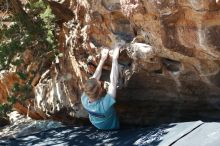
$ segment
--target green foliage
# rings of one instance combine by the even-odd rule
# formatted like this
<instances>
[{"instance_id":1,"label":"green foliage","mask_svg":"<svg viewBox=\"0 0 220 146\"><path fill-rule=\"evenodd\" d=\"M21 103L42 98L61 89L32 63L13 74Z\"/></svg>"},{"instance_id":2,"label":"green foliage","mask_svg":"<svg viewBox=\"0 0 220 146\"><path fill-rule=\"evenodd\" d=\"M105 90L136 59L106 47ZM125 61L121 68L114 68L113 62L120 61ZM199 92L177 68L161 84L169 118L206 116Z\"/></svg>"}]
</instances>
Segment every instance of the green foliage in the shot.
<instances>
[{"instance_id":1,"label":"green foliage","mask_svg":"<svg viewBox=\"0 0 220 146\"><path fill-rule=\"evenodd\" d=\"M16 72L16 73L22 80L26 80L27 78L27 74L20 72Z\"/></svg>"},{"instance_id":2,"label":"green foliage","mask_svg":"<svg viewBox=\"0 0 220 146\"><path fill-rule=\"evenodd\" d=\"M12 60L11 64L16 66L20 66L24 61L23 59L17 59L13 61Z\"/></svg>"},{"instance_id":3,"label":"green foliage","mask_svg":"<svg viewBox=\"0 0 220 146\"><path fill-rule=\"evenodd\" d=\"M29 5L27 7L33 10L32 17L36 17L38 19L34 21L37 21L39 25L38 26L38 31L41 31L42 34L41 37L39 41L41 41L46 45L48 50L53 50L57 47L57 43L54 35L55 25L55 15L53 15L51 8L45 3L41 0L37 1L39 2L33 3L29 3Z\"/></svg>"},{"instance_id":4,"label":"green foliage","mask_svg":"<svg viewBox=\"0 0 220 146\"><path fill-rule=\"evenodd\" d=\"M12 92L16 92L20 91L20 87L19 83L14 83L13 87L12 88Z\"/></svg>"},{"instance_id":5,"label":"green foliage","mask_svg":"<svg viewBox=\"0 0 220 146\"><path fill-rule=\"evenodd\" d=\"M19 56L25 49L30 48L38 52L39 56L47 52L52 51L56 52L57 44L56 39L54 35L55 25L55 17L52 13L52 11L48 4L41 0L35 2L31 1L25 5L26 9L29 9L27 15L20 13L13 16L9 19L13 24L9 26L4 25L1 23L2 27L0 27L0 70L6 69L10 69L10 64L18 66L23 63L21 58L15 60L15 56Z\"/></svg>"},{"instance_id":6,"label":"green foliage","mask_svg":"<svg viewBox=\"0 0 220 146\"><path fill-rule=\"evenodd\" d=\"M57 46L57 41L55 37L55 17L52 13L50 6L42 0L36 1L30 1L24 6L27 11L23 14L22 12L12 16L8 17L7 20L13 23L9 26L7 26L0 22L0 70L5 70L9 69L12 65L20 67L19 66L23 65L24 61L21 57L21 54L27 49L31 49L36 54L35 58L43 57L50 61L54 61L50 59L54 59L58 51L56 50ZM6 115L7 111L8 113L16 102L21 102L25 100L29 97L32 90L31 82L28 78L28 72L24 71L17 71L18 76L27 83L21 84L15 83L12 89L8 98L8 102L4 103L5 104L0 104L0 115ZM53 57L47 58L46 54L49 52L53 52Z\"/></svg>"},{"instance_id":7,"label":"green foliage","mask_svg":"<svg viewBox=\"0 0 220 146\"><path fill-rule=\"evenodd\" d=\"M29 8L33 9L31 10L35 10L38 9L36 10L42 9L46 9L46 7L45 3L41 0L38 1L34 3L30 3L28 4Z\"/></svg>"},{"instance_id":8,"label":"green foliage","mask_svg":"<svg viewBox=\"0 0 220 146\"><path fill-rule=\"evenodd\" d=\"M2 114L4 109L4 105L2 104L0 104L0 116Z\"/></svg>"},{"instance_id":9,"label":"green foliage","mask_svg":"<svg viewBox=\"0 0 220 146\"><path fill-rule=\"evenodd\" d=\"M0 104L0 116L5 117L7 113L12 111L12 109L13 105L17 102L22 102L26 100L31 95L29 95L32 90L32 86L28 83L27 83L23 85L22 85L18 83L14 83L14 84L12 88L10 93L12 94L7 98L7 102L3 104Z\"/></svg>"},{"instance_id":10,"label":"green foliage","mask_svg":"<svg viewBox=\"0 0 220 146\"><path fill-rule=\"evenodd\" d=\"M0 28L0 41L1 39L0 46L0 70L4 69L8 69L10 64L12 61L12 60L16 54L24 51L25 50L25 46L27 46L31 43L29 42L30 38L26 36L25 35L26 31L21 29L21 27L16 23L15 23L10 27L8 28L4 27Z\"/></svg>"},{"instance_id":11,"label":"green foliage","mask_svg":"<svg viewBox=\"0 0 220 146\"><path fill-rule=\"evenodd\" d=\"M12 108L12 105L11 105L7 103L5 104L0 104L0 116L2 117L6 117L6 113L10 112Z\"/></svg>"},{"instance_id":12,"label":"green foliage","mask_svg":"<svg viewBox=\"0 0 220 146\"><path fill-rule=\"evenodd\" d=\"M16 102L16 97L14 96L9 96L7 100L8 100L8 104L11 105L15 104Z\"/></svg>"},{"instance_id":13,"label":"green foliage","mask_svg":"<svg viewBox=\"0 0 220 146\"><path fill-rule=\"evenodd\" d=\"M0 104L0 116L2 117L6 117L6 115L7 113L12 111L12 108L13 106L16 102L16 97L14 96L9 96L7 100L8 100L8 102L3 104Z\"/></svg>"}]
</instances>

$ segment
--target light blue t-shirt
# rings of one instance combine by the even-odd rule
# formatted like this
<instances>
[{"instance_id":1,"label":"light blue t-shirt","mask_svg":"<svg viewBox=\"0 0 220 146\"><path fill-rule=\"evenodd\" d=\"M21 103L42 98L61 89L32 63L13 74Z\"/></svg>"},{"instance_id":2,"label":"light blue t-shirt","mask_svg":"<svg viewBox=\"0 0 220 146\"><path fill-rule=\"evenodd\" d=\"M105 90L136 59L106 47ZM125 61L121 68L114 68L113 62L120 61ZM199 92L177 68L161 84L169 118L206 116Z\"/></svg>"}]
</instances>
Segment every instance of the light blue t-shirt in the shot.
<instances>
[{"instance_id":1,"label":"light blue t-shirt","mask_svg":"<svg viewBox=\"0 0 220 146\"><path fill-rule=\"evenodd\" d=\"M113 98L110 94L106 94L103 98L102 96L99 100L93 102L89 102L89 98L88 97L84 92L82 96L81 95L81 100L84 107L88 112L89 114L89 118L92 124L99 129L107 130L110 129L118 129L119 127L119 121L114 108L115 98Z\"/></svg>"}]
</instances>

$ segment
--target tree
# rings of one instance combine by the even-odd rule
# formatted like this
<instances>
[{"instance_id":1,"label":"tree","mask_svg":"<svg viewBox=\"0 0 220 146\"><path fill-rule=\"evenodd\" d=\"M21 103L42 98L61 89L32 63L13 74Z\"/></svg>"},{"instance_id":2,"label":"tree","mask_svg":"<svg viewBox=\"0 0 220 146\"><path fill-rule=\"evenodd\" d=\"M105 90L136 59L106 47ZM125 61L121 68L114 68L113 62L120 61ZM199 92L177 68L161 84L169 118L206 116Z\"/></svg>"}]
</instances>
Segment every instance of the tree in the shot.
<instances>
[{"instance_id":1,"label":"tree","mask_svg":"<svg viewBox=\"0 0 220 146\"><path fill-rule=\"evenodd\" d=\"M12 67L17 67L17 73L21 79L25 81L23 85L16 83L12 89L8 98L8 102L0 105L0 114L3 115L11 109L16 101L21 102L28 98L30 92L32 88L30 83L31 83L32 78L28 78L28 74L32 74L35 75L35 72L19 69L19 67L23 65L24 61L21 54L26 50L29 49L36 54L34 59L39 61L40 60L44 60L52 62L58 53L57 46L57 41L55 35L56 26L55 25L55 17L52 13L50 6L45 1L41 0L32 0L26 3L27 4L23 4L18 0L11 0L7 1L9 7L7 12L8 16L2 19L0 25L1 25L0 30L0 70L8 70ZM52 54L50 57L44 55L49 53ZM45 61L41 61L42 65ZM6 22L10 22L9 24L4 23Z\"/></svg>"}]
</instances>

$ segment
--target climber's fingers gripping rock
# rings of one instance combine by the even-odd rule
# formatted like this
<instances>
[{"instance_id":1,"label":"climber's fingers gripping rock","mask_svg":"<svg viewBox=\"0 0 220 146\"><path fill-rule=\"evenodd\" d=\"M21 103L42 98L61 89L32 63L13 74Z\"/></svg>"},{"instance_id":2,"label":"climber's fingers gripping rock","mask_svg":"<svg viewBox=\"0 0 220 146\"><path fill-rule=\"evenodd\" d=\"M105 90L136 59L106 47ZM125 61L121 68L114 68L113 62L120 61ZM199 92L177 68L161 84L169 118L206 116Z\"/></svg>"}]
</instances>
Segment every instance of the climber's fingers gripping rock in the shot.
<instances>
[{"instance_id":1,"label":"climber's fingers gripping rock","mask_svg":"<svg viewBox=\"0 0 220 146\"><path fill-rule=\"evenodd\" d=\"M109 50L108 48L103 48L101 52L101 58L102 60L106 60L108 56Z\"/></svg>"},{"instance_id":2,"label":"climber's fingers gripping rock","mask_svg":"<svg viewBox=\"0 0 220 146\"><path fill-rule=\"evenodd\" d=\"M117 60L119 56L119 52L121 47L120 46L116 46L113 50L112 58L113 60Z\"/></svg>"}]
</instances>

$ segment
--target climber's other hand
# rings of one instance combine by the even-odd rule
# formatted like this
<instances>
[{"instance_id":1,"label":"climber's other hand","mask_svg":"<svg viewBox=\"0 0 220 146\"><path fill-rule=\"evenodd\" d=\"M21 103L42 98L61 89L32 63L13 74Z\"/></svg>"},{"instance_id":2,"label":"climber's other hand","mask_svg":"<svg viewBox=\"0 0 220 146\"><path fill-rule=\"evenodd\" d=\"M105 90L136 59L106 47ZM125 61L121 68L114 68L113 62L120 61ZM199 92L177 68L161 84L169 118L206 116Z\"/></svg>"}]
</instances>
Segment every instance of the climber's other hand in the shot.
<instances>
[{"instance_id":1,"label":"climber's other hand","mask_svg":"<svg viewBox=\"0 0 220 146\"><path fill-rule=\"evenodd\" d=\"M113 50L112 59L115 60L113 59L118 59L119 55L120 47L115 47Z\"/></svg>"},{"instance_id":2,"label":"climber's other hand","mask_svg":"<svg viewBox=\"0 0 220 146\"><path fill-rule=\"evenodd\" d=\"M120 48L125 45L125 41L121 40L119 40L115 43L115 47L119 47Z\"/></svg>"},{"instance_id":3,"label":"climber's other hand","mask_svg":"<svg viewBox=\"0 0 220 146\"><path fill-rule=\"evenodd\" d=\"M109 50L108 48L103 48L101 52L101 58L102 60L106 60L108 56Z\"/></svg>"}]
</instances>

